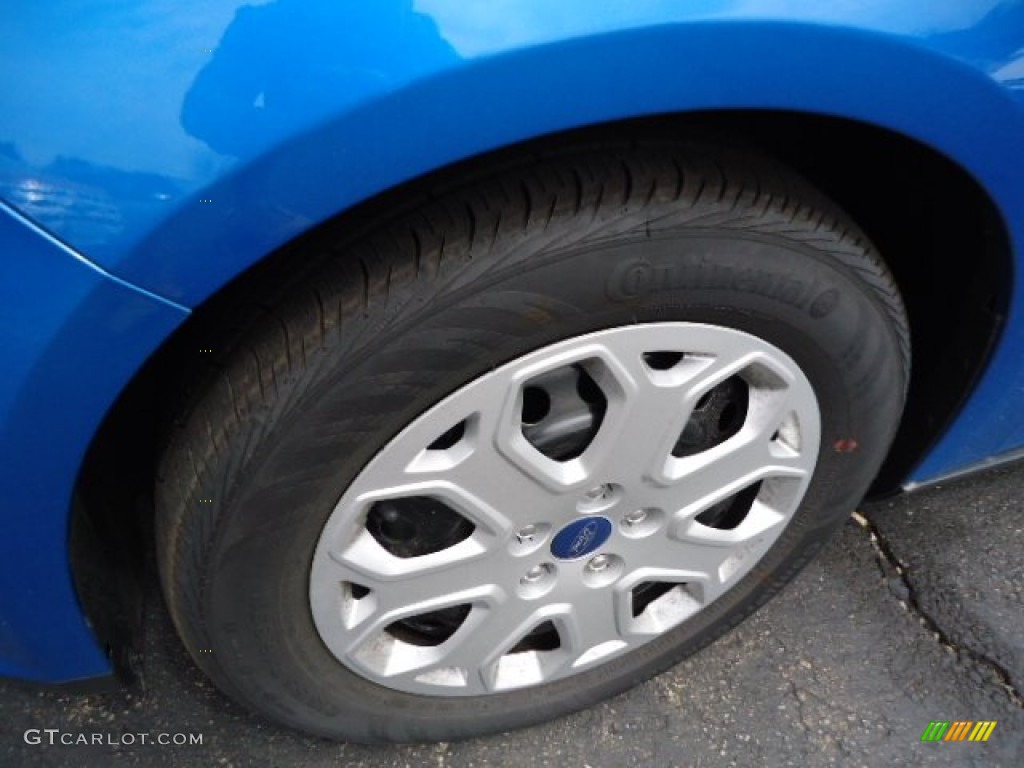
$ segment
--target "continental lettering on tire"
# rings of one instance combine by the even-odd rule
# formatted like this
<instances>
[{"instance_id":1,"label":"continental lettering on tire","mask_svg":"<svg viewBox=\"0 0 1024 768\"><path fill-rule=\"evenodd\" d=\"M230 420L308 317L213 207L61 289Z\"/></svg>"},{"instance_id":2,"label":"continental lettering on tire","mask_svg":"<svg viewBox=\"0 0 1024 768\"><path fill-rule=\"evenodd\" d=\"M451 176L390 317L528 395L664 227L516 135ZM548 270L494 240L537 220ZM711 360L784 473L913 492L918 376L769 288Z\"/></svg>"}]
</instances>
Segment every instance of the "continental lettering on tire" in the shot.
<instances>
[{"instance_id":1,"label":"continental lettering on tire","mask_svg":"<svg viewBox=\"0 0 1024 768\"><path fill-rule=\"evenodd\" d=\"M816 319L824 317L835 310L841 299L840 293L832 288L819 292L818 286L800 279L757 268L741 267L703 261L696 263L658 263L645 259L628 259L613 267L606 284L606 295L614 301L624 302L656 293L684 288L699 289L730 289L765 296L804 310Z\"/></svg>"}]
</instances>

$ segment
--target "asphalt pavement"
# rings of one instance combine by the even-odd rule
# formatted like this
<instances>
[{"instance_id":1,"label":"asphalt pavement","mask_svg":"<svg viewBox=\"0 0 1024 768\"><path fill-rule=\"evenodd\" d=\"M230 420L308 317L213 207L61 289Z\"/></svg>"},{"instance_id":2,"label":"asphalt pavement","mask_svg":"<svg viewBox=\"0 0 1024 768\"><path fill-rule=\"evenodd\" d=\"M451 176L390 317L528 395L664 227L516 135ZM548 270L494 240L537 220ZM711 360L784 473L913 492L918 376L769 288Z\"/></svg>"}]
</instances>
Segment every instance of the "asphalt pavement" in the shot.
<instances>
[{"instance_id":1,"label":"asphalt pavement","mask_svg":"<svg viewBox=\"0 0 1024 768\"><path fill-rule=\"evenodd\" d=\"M598 707L533 729L453 744L377 747L332 743L299 735L259 719L219 694L192 665L177 642L158 597L150 601L144 687L79 697L10 683L0 683L0 766L324 766L352 768L507 766L597 768L691 766L1023 766L1024 755L1024 464L864 507L782 595L723 639L661 676ZM932 720L997 721L988 742L921 742L922 732ZM201 737L202 744L152 744L165 733L164 740ZM60 738L90 741L95 733L103 743L60 745ZM45 729L57 729L51 746Z\"/></svg>"}]
</instances>

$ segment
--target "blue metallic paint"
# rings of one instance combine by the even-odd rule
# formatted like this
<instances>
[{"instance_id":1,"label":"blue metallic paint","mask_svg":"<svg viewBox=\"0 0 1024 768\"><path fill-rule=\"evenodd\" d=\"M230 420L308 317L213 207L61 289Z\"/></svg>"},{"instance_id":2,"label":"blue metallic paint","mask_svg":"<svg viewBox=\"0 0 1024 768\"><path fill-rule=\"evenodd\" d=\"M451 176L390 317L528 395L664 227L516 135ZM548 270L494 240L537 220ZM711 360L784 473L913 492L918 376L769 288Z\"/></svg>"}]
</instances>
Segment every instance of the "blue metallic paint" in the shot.
<instances>
[{"instance_id":1,"label":"blue metallic paint","mask_svg":"<svg viewBox=\"0 0 1024 768\"><path fill-rule=\"evenodd\" d=\"M68 522L72 491L83 455L104 414L139 363L188 315L185 309L125 284L84 261L0 204L0 327L3 331L3 374L0 378L0 496L3 504L0 543L0 674L50 680L64 680L104 673L108 667L80 614L71 581L67 550Z\"/></svg>"},{"instance_id":2,"label":"blue metallic paint","mask_svg":"<svg viewBox=\"0 0 1024 768\"><path fill-rule=\"evenodd\" d=\"M312 226L383 190L468 156L546 133L639 115L712 109L765 108L834 115L882 126L915 139L951 157L987 189L1016 243L1024 238L1024 5L1018 0L881 0L843 4L801 0L642 0L598 8L583 0L382 0L348 3L285 0L253 6L231 0L191 3L125 1L83 8L76 3L21 4L0 10L5 45L0 46L0 196L77 252L37 231L6 209L0 215L0 308L4 340L0 386L0 485L5 533L0 560L0 673L55 681L92 674L104 666L80 617L67 574L66 530L71 488L87 442L118 391L188 311L269 252ZM1009 324L987 374L959 420L913 478L918 481L1024 444L1024 423L1018 418L1024 373L1015 351L1024 348L1021 291L1016 289Z\"/></svg>"}]
</instances>

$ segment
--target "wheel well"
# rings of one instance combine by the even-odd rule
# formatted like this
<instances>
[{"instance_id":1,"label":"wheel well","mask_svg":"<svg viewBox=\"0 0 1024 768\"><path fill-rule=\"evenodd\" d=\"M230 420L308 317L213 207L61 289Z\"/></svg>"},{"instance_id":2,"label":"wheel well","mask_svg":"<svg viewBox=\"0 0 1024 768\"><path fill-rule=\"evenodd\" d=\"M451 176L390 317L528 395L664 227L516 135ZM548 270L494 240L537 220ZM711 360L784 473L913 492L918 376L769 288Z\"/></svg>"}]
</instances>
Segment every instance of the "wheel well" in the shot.
<instances>
[{"instance_id":1,"label":"wheel well","mask_svg":"<svg viewBox=\"0 0 1024 768\"><path fill-rule=\"evenodd\" d=\"M895 493L947 430L983 373L1007 317L1014 268L1008 233L988 194L959 166L930 148L890 132L850 121L769 114L757 115L746 125L759 146L802 174L839 204L866 232L895 275L909 315L912 344L911 381L904 415L893 445L869 493L873 498Z\"/></svg>"},{"instance_id":2,"label":"wheel well","mask_svg":"<svg viewBox=\"0 0 1024 768\"><path fill-rule=\"evenodd\" d=\"M877 496L895 491L947 428L983 371L1006 316L1013 268L1007 232L986 193L966 172L936 151L889 131L842 119L793 113L734 111L653 117L588 128L538 139L464 162L381 195L324 224L348 240L450 186L464 184L509 165L561 151L634 142L692 139L761 150L795 169L833 199L867 232L892 270L905 298L914 346L908 405L896 439L870 493ZM205 302L139 372L108 413L85 458L76 489L70 532L71 567L84 608L120 674L130 676L139 668L144 574L151 545L151 490L162 439L184 399L217 371L217 362L254 314L265 312L300 273L316 266L298 258L306 235L260 262Z\"/></svg>"}]
</instances>

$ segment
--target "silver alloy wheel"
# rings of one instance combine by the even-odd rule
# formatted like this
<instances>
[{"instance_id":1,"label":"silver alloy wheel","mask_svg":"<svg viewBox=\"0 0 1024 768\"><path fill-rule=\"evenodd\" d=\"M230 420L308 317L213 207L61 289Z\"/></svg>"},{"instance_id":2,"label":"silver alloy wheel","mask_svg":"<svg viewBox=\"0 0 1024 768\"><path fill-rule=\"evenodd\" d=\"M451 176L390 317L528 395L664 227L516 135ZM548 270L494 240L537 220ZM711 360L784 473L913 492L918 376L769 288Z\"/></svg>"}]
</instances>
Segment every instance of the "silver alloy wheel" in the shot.
<instances>
[{"instance_id":1,"label":"silver alloy wheel","mask_svg":"<svg viewBox=\"0 0 1024 768\"><path fill-rule=\"evenodd\" d=\"M716 601L763 557L794 514L812 476L820 442L820 413L810 382L789 356L755 336L723 327L689 323L659 323L616 328L569 339L530 353L472 381L416 419L374 457L344 493L324 527L312 562L309 595L316 628L329 650L343 665L381 686L422 695L466 696L509 690L565 678L638 648ZM568 449L551 449L546 433L576 440ZM708 417L713 399L726 403ZM725 430L727 412L737 425Z\"/></svg>"}]
</instances>

